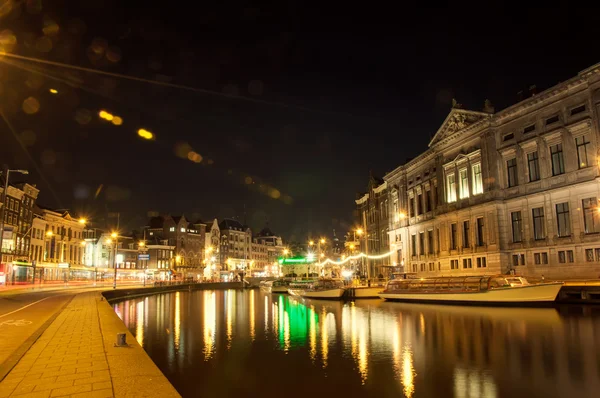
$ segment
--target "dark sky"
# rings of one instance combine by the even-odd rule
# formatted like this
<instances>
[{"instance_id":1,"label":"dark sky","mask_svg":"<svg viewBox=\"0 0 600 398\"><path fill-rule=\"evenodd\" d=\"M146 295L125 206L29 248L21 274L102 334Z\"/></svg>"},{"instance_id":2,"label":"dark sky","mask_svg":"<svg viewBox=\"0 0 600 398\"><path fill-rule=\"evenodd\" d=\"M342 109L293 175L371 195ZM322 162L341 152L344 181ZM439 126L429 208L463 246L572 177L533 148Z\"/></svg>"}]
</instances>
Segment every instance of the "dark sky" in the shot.
<instances>
[{"instance_id":1,"label":"dark sky","mask_svg":"<svg viewBox=\"0 0 600 398\"><path fill-rule=\"evenodd\" d=\"M522 6L462 7L419 9L403 7L369 9L370 3L362 3L358 9L310 7L303 2L285 2L273 8L240 1L216 7L196 2L98 0L64 1L29 1L0 16L0 44L15 54L212 91L206 92L177 89L0 56L0 107L13 132L0 119L0 163L31 170L28 180L41 188L40 203L55 208L66 208L102 223L107 211L122 213L122 228L140 228L149 210L201 218L244 217L253 228L261 228L268 219L270 227L288 239L305 240L307 235L330 234L334 227L340 236L352 225L355 193L366 189L370 169L380 176L426 149L428 142L449 112L453 96L470 109L480 110L487 97L499 110L516 102L517 92L535 84L541 91L600 61L596 44L597 11L584 12L579 8L526 8ZM101 120L96 114L103 108L124 119L120 127ZM141 126L157 134L155 141L144 141L136 135ZM183 158L191 149L203 157L199 164Z\"/></svg>"}]
</instances>

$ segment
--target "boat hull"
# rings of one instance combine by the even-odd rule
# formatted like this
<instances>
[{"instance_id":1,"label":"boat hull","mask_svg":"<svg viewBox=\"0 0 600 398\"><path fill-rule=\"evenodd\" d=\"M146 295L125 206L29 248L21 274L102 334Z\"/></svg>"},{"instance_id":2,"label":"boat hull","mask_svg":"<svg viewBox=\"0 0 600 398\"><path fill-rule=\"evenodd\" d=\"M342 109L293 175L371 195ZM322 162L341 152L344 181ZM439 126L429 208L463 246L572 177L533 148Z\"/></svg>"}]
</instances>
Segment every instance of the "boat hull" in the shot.
<instances>
[{"instance_id":1,"label":"boat hull","mask_svg":"<svg viewBox=\"0 0 600 398\"><path fill-rule=\"evenodd\" d=\"M289 293L294 296L304 297L304 298L327 299L340 299L344 293L345 289L341 288L336 288L332 289L314 291L302 289L289 289Z\"/></svg>"},{"instance_id":2,"label":"boat hull","mask_svg":"<svg viewBox=\"0 0 600 398\"><path fill-rule=\"evenodd\" d=\"M354 287L348 289L348 297L353 299L368 298L380 298L379 294L386 288L379 286L377 287Z\"/></svg>"},{"instance_id":3,"label":"boat hull","mask_svg":"<svg viewBox=\"0 0 600 398\"><path fill-rule=\"evenodd\" d=\"M405 293L389 292L383 291L378 295L385 300L398 301L433 302L458 303L491 304L511 304L515 305L522 304L550 303L554 302L562 286L562 283L546 283L548 284L531 285L498 289L494 289L483 292L447 293Z\"/></svg>"},{"instance_id":4,"label":"boat hull","mask_svg":"<svg viewBox=\"0 0 600 398\"><path fill-rule=\"evenodd\" d=\"M284 286L274 286L276 287L270 286L261 286L260 288L263 292L271 294L273 293L276 294L287 294L288 292L288 287Z\"/></svg>"}]
</instances>

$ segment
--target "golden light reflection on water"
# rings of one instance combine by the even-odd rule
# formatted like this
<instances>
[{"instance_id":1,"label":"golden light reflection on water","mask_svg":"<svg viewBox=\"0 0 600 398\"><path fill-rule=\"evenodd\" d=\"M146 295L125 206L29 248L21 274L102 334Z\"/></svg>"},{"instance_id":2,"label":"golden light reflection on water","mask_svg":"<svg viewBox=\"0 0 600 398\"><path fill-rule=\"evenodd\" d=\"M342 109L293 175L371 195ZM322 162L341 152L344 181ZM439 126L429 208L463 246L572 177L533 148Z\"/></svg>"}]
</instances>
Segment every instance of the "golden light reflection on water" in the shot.
<instances>
[{"instance_id":1,"label":"golden light reflection on water","mask_svg":"<svg viewBox=\"0 0 600 398\"><path fill-rule=\"evenodd\" d=\"M227 291L229 292L225 292L226 306L227 307L226 312L226 327L227 349L231 348L232 338L232 331L233 309L234 297L232 297L231 291Z\"/></svg>"},{"instance_id":2,"label":"golden light reflection on water","mask_svg":"<svg viewBox=\"0 0 600 398\"><path fill-rule=\"evenodd\" d=\"M496 384L492 376L478 371L465 369L461 367L457 367L454 372L453 378L454 384L454 396L457 398L494 398L498 397Z\"/></svg>"},{"instance_id":3,"label":"golden light reflection on water","mask_svg":"<svg viewBox=\"0 0 600 398\"><path fill-rule=\"evenodd\" d=\"M310 357L313 362L316 358L317 350L317 334L316 316L315 310L313 305L311 305L309 311L309 339L310 353Z\"/></svg>"},{"instance_id":4,"label":"golden light reflection on water","mask_svg":"<svg viewBox=\"0 0 600 398\"><path fill-rule=\"evenodd\" d=\"M290 348L290 327L289 316L287 312L288 311L283 311L284 327L284 352L288 352Z\"/></svg>"},{"instance_id":5,"label":"golden light reflection on water","mask_svg":"<svg viewBox=\"0 0 600 398\"><path fill-rule=\"evenodd\" d=\"M328 333L327 327L329 320L325 308L322 309L321 316L321 322L320 326L321 330L321 349L323 365L323 369L327 367L329 351Z\"/></svg>"},{"instance_id":6,"label":"golden light reflection on water","mask_svg":"<svg viewBox=\"0 0 600 398\"><path fill-rule=\"evenodd\" d=\"M175 307L174 330L174 338L175 350L179 350L180 345L181 325L181 315L180 311L181 305L180 296L180 292L176 292L175 301Z\"/></svg>"},{"instance_id":7,"label":"golden light reflection on water","mask_svg":"<svg viewBox=\"0 0 600 398\"><path fill-rule=\"evenodd\" d=\"M204 307L203 309L204 319L203 335L204 339L204 360L209 360L213 356L215 348L216 319L216 295L214 291L204 291Z\"/></svg>"},{"instance_id":8,"label":"golden light reflection on water","mask_svg":"<svg viewBox=\"0 0 600 398\"><path fill-rule=\"evenodd\" d=\"M144 330L145 302L140 300L136 307L136 332L135 337L139 344L143 346L144 340Z\"/></svg>"},{"instance_id":9,"label":"golden light reflection on water","mask_svg":"<svg viewBox=\"0 0 600 398\"><path fill-rule=\"evenodd\" d=\"M265 335L267 335L269 330L269 307L268 298L265 294L264 301L264 329Z\"/></svg>"},{"instance_id":10,"label":"golden light reflection on water","mask_svg":"<svg viewBox=\"0 0 600 398\"><path fill-rule=\"evenodd\" d=\"M415 374L413 353L410 345L405 345L405 346L402 352L402 371L401 380L403 387L404 395L408 398L412 397L415 390L415 386L414 384L416 373Z\"/></svg>"},{"instance_id":11,"label":"golden light reflection on water","mask_svg":"<svg viewBox=\"0 0 600 398\"><path fill-rule=\"evenodd\" d=\"M250 333L251 341L254 341L255 337L255 303L254 305L255 297L254 290L251 290L250 293Z\"/></svg>"}]
</instances>

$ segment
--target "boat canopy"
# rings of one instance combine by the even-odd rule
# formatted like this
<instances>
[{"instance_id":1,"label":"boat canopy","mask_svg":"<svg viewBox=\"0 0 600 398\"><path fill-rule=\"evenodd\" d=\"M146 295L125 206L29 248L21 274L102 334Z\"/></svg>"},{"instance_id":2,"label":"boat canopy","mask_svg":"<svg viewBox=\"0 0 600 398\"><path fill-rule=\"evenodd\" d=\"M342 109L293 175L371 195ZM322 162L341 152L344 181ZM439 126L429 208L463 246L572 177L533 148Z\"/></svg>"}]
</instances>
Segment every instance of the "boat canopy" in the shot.
<instances>
[{"instance_id":1,"label":"boat canopy","mask_svg":"<svg viewBox=\"0 0 600 398\"><path fill-rule=\"evenodd\" d=\"M464 276L414 279L395 279L390 281L386 287L386 291L391 292L408 291L431 292L451 291L470 292L477 292L500 288L515 286L527 285L528 283L524 278L511 276L496 275L490 276Z\"/></svg>"}]
</instances>

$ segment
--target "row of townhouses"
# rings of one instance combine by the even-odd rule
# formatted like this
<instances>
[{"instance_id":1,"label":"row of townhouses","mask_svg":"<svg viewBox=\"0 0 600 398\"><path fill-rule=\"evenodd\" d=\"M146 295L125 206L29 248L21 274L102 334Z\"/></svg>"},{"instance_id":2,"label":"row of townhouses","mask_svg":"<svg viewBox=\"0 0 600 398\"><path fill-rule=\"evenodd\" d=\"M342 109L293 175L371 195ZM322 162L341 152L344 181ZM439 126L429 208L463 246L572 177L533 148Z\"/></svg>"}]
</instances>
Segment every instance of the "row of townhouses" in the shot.
<instances>
[{"instance_id":1,"label":"row of townhouses","mask_svg":"<svg viewBox=\"0 0 600 398\"><path fill-rule=\"evenodd\" d=\"M55 283L78 280L105 280L113 278L115 269L119 270L117 278L136 279L231 279L242 271L250 275L277 275L281 272L277 260L284 250L281 237L277 236L267 227L255 235L250 228L233 219L217 220L210 222L190 221L184 216L153 216L140 230L125 234L95 228L85 219L72 216L68 211L47 209L35 204L40 191L33 185L23 183L8 186L6 195L1 187L0 196L4 203L1 210L3 236L0 254L0 284L30 283L34 282Z\"/></svg>"},{"instance_id":2,"label":"row of townhouses","mask_svg":"<svg viewBox=\"0 0 600 398\"><path fill-rule=\"evenodd\" d=\"M600 134L600 63L551 88L498 112L487 101L481 111L466 110L456 103L424 152L380 178L371 177L366 192L356 199L363 235L355 240L362 250L372 254L392 253L388 257L367 262L368 270L372 275L394 271L414 272L422 276L455 275L514 272L523 275L555 278L600 277Z\"/></svg>"}]
</instances>

